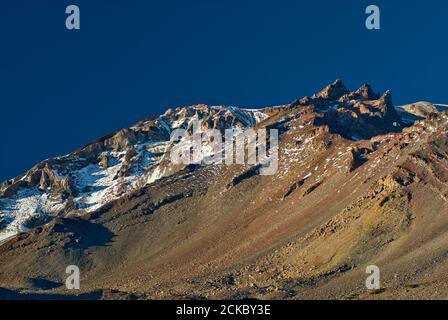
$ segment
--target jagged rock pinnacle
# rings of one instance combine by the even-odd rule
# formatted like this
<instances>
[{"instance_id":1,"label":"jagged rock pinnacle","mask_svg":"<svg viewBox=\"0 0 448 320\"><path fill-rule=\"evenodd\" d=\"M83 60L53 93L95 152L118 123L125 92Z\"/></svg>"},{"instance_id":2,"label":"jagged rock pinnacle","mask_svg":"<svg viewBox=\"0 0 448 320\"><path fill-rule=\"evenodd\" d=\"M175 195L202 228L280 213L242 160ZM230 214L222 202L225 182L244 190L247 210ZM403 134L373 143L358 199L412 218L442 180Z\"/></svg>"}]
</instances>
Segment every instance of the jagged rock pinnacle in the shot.
<instances>
[{"instance_id":1,"label":"jagged rock pinnacle","mask_svg":"<svg viewBox=\"0 0 448 320\"><path fill-rule=\"evenodd\" d=\"M378 100L379 101L379 105L378 106L386 121L391 122L398 124L401 124L401 119L398 115L393 104L391 91L387 90Z\"/></svg>"},{"instance_id":2,"label":"jagged rock pinnacle","mask_svg":"<svg viewBox=\"0 0 448 320\"><path fill-rule=\"evenodd\" d=\"M359 89L355 91L355 94L367 100L375 100L380 98L380 95L374 92L372 88L371 89L371 85L366 83L367 84L363 84Z\"/></svg>"},{"instance_id":3,"label":"jagged rock pinnacle","mask_svg":"<svg viewBox=\"0 0 448 320\"><path fill-rule=\"evenodd\" d=\"M389 105L393 106L392 99L392 95L390 91L388 90L378 99L381 101L388 105Z\"/></svg>"},{"instance_id":4,"label":"jagged rock pinnacle","mask_svg":"<svg viewBox=\"0 0 448 320\"><path fill-rule=\"evenodd\" d=\"M319 98L331 100L336 100L338 99L346 94L350 93L350 92L339 78L332 83L327 86L322 90L318 93L312 96L313 99Z\"/></svg>"}]
</instances>

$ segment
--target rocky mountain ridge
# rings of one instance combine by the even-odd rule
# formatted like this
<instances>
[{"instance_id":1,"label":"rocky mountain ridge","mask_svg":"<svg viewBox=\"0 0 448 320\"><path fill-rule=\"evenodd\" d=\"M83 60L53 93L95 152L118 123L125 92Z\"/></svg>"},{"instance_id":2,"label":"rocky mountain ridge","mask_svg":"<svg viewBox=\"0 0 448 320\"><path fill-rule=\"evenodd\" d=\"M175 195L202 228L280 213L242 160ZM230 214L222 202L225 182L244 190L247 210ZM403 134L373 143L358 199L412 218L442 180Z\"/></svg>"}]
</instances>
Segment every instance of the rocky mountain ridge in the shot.
<instances>
[{"instance_id":1,"label":"rocky mountain ridge","mask_svg":"<svg viewBox=\"0 0 448 320\"><path fill-rule=\"evenodd\" d=\"M77 264L83 271L83 294L100 290L131 293L141 298L376 298L365 290L365 265L375 264L380 267L386 291L377 297L446 296L448 290L442 286L446 265L448 180L448 115L438 106L424 117L413 114L408 106L394 108L390 92L378 95L367 84L352 93L338 80L316 94L285 105L254 110L199 105L169 110L165 114L141 121L133 126L98 140L66 156L44 161L23 175L2 185L0 203L3 242L0 246L0 285L28 295L43 289L47 294L68 294L62 285L65 266ZM279 171L269 176L260 175L256 165L172 165L169 160L171 129L180 128L191 130L195 120L202 120L202 129L253 128L277 129L279 133ZM55 284L54 288L40 288L35 279L43 279ZM410 283L420 289L409 290Z\"/></svg>"}]
</instances>

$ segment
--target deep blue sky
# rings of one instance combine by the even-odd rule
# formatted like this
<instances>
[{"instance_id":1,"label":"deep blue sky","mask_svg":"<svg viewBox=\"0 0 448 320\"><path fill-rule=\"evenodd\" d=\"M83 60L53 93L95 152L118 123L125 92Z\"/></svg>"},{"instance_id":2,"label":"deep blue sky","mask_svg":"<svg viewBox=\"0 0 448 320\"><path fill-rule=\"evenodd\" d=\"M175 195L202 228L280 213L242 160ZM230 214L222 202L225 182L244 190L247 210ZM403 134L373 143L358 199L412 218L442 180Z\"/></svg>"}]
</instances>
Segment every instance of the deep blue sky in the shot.
<instances>
[{"instance_id":1,"label":"deep blue sky","mask_svg":"<svg viewBox=\"0 0 448 320\"><path fill-rule=\"evenodd\" d=\"M160 1L132 0L1 0L0 5L0 151L0 180L16 176L43 159L68 153L92 140L171 107L200 103L236 105L246 107L258 107L285 103L312 93L339 77L352 89L368 81L379 91L391 88L396 103L424 100L448 103L446 79L448 73L447 52L447 27L448 4L441 0L408 1L386 0L295 0L291 1L199 0ZM369 31L364 27L365 9L368 4L377 4L382 9L381 31ZM65 30L65 6L76 3L81 8L81 31Z\"/></svg>"}]
</instances>

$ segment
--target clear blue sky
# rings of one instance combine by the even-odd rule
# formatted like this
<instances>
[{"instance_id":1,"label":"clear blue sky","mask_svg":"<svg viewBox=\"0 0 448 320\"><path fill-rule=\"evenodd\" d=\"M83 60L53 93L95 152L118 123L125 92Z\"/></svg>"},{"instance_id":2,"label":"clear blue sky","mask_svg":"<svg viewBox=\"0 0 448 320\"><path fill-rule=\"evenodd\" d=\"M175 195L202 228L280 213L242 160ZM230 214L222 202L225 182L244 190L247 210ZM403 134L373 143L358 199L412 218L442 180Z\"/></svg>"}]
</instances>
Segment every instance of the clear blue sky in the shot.
<instances>
[{"instance_id":1,"label":"clear blue sky","mask_svg":"<svg viewBox=\"0 0 448 320\"><path fill-rule=\"evenodd\" d=\"M438 103L448 102L445 77L448 73L447 52L447 27L448 2L440 0L417 0L409 1L387 0L290 0L177 0L150 1L142 0L1 0L0 5L0 123L1 127L0 150L0 180L16 176L43 159L68 153L92 140L171 107L200 103L236 105L246 107L257 107L286 103L312 93L338 77L353 89L368 81L379 91L391 88L396 104L426 99ZM378 4L381 9L381 31L369 31L364 27L365 9L368 4ZM76 3L81 8L81 31L65 30L65 6Z\"/></svg>"}]
</instances>

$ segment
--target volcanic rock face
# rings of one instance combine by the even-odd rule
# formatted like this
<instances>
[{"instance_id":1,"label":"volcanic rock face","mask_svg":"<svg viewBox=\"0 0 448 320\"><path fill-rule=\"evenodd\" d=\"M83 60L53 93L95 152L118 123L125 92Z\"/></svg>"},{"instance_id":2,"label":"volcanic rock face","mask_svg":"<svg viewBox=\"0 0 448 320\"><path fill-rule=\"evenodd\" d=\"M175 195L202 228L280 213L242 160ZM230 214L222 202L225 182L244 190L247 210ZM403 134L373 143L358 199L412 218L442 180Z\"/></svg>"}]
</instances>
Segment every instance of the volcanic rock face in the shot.
<instances>
[{"instance_id":1,"label":"volcanic rock face","mask_svg":"<svg viewBox=\"0 0 448 320\"><path fill-rule=\"evenodd\" d=\"M24 174L0 185L0 282L7 296L43 294L35 283L56 284L44 290L59 297L70 294L63 286L66 266L76 264L82 271L82 295L103 298L119 296L145 298L357 298L448 297L446 270L448 178L448 115L437 108L417 116L407 112L410 108L394 108L390 92L377 95L367 83L352 93L338 79L318 93L286 105L255 110L232 107L198 105L167 110L163 115L143 120L133 126L102 138L68 155L43 161ZM279 130L279 167L275 175L261 176L257 165L173 165L168 154L177 141L170 141L171 131L181 128L191 132L200 119L200 129L265 128ZM372 264L379 266L385 291L376 297L365 290L365 267Z\"/></svg>"}]
</instances>

